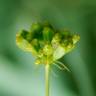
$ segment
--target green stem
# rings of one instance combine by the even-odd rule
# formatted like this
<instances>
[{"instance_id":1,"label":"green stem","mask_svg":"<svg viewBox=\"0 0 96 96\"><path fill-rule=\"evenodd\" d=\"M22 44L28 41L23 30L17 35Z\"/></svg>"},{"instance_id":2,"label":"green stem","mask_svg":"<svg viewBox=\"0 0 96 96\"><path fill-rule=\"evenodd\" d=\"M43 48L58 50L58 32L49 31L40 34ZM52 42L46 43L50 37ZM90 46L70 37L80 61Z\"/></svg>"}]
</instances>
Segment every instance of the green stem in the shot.
<instances>
[{"instance_id":1,"label":"green stem","mask_svg":"<svg viewBox=\"0 0 96 96\"><path fill-rule=\"evenodd\" d=\"M48 64L46 64L45 69L45 82L46 86L45 84L46 90L46 96L49 96L49 71L50 67L49 69L50 65Z\"/></svg>"}]
</instances>

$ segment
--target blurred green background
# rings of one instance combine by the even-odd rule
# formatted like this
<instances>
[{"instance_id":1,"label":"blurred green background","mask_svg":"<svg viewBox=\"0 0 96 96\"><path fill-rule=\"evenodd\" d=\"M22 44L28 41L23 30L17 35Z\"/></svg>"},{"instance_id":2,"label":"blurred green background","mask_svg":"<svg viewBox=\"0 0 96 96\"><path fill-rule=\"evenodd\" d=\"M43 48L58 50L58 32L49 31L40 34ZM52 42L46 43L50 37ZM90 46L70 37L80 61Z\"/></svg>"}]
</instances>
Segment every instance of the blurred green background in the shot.
<instances>
[{"instance_id":1,"label":"blurred green background","mask_svg":"<svg viewBox=\"0 0 96 96\"><path fill-rule=\"evenodd\" d=\"M22 29L29 29L33 21L40 21L42 22L48 20L55 28L59 29L63 29L64 28L68 29L74 33L76 33L80 34L81 38L80 42L78 43L76 48L71 52L63 57L61 60L63 62L70 68L71 72L72 73L70 73L66 71L61 71L56 68L53 68L57 76L52 75L51 73L50 96L96 96L96 0L0 0L0 96L45 96L45 92L44 73L44 66L38 67L34 64L34 59L30 53L26 53L19 49L16 45L15 41L17 32Z\"/></svg>"}]
</instances>

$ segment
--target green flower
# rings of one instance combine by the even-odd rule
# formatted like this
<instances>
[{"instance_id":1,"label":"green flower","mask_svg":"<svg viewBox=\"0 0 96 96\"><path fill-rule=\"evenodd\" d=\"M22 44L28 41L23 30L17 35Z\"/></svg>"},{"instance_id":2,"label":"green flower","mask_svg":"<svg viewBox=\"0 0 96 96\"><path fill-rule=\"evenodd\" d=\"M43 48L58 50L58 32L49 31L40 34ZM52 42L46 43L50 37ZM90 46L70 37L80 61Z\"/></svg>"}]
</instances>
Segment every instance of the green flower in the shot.
<instances>
[{"instance_id":1,"label":"green flower","mask_svg":"<svg viewBox=\"0 0 96 96\"><path fill-rule=\"evenodd\" d=\"M21 32L17 33L16 38L16 40L17 46L25 51L30 52L37 58L35 63L38 64L51 64L55 63L66 54L72 50L75 46L78 41L79 41L80 37L81 36L74 34L76 35L74 35L67 31L59 31L55 29L48 23L40 24L42 23L33 23L29 31L23 30Z\"/></svg>"}]
</instances>

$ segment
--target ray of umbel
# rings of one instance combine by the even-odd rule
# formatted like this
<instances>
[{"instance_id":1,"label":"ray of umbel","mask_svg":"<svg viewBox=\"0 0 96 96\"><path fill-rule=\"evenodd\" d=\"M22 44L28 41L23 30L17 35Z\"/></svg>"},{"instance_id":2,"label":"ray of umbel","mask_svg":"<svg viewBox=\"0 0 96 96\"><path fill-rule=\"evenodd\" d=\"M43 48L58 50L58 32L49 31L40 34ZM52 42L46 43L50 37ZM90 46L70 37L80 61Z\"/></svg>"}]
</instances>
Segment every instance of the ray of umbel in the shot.
<instances>
[{"instance_id":1,"label":"ray of umbel","mask_svg":"<svg viewBox=\"0 0 96 96\"><path fill-rule=\"evenodd\" d=\"M44 64L45 66L45 82L46 96L49 96L50 82L49 83L50 79L50 69L52 64L54 65L61 70L65 70L70 71L67 67L68 66L66 66L61 62L58 60L61 58L66 54L70 52L75 46L77 42L78 40L79 42L80 36L75 34L76 35L71 34L69 31L61 30L56 30L53 26L46 22L47 23L42 24L37 22L38 23L33 23L29 31L25 30L22 30L16 34L16 42L17 46L26 52L28 52L32 53L32 54L36 59L35 64L40 65L40 64Z\"/></svg>"},{"instance_id":2,"label":"ray of umbel","mask_svg":"<svg viewBox=\"0 0 96 96\"><path fill-rule=\"evenodd\" d=\"M58 61L56 61L57 65L61 64L60 65L61 67L61 71L62 69L65 70L65 69L70 72L70 70L66 67L68 66L65 66L62 62Z\"/></svg>"}]
</instances>

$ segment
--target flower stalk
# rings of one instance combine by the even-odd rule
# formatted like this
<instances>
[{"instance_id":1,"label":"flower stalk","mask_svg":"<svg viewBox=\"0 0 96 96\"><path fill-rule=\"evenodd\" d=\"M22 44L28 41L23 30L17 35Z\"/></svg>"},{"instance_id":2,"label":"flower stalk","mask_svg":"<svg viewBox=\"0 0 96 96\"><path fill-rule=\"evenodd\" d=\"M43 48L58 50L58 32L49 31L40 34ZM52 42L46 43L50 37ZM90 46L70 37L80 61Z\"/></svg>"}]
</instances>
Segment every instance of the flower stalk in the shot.
<instances>
[{"instance_id":1,"label":"flower stalk","mask_svg":"<svg viewBox=\"0 0 96 96\"><path fill-rule=\"evenodd\" d=\"M50 77L50 66L51 65L47 64L45 66L45 84L46 94L45 92L46 96L49 96L49 89Z\"/></svg>"}]
</instances>

